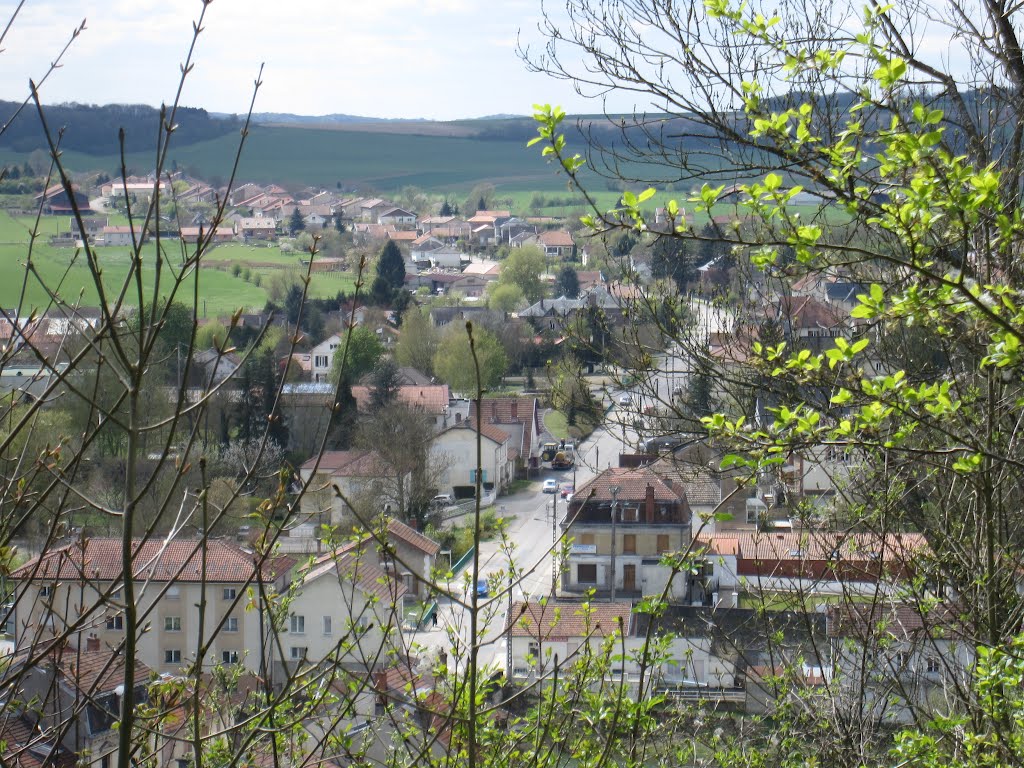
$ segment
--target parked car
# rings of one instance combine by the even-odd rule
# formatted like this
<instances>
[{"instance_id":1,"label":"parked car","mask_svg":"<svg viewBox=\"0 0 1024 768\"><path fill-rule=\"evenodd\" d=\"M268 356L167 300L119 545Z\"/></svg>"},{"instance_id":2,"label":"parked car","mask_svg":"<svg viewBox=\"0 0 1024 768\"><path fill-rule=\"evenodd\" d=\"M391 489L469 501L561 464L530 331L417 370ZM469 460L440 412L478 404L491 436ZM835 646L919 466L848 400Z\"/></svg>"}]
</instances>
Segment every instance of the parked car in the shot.
<instances>
[{"instance_id":1,"label":"parked car","mask_svg":"<svg viewBox=\"0 0 1024 768\"><path fill-rule=\"evenodd\" d=\"M558 483L554 478L549 478L544 481L542 489L543 493L556 493L558 490Z\"/></svg>"},{"instance_id":2,"label":"parked car","mask_svg":"<svg viewBox=\"0 0 1024 768\"><path fill-rule=\"evenodd\" d=\"M438 494L433 497L431 501L431 506L437 509L443 509L454 505L454 497L450 494Z\"/></svg>"},{"instance_id":3,"label":"parked car","mask_svg":"<svg viewBox=\"0 0 1024 768\"><path fill-rule=\"evenodd\" d=\"M572 496L575 490L573 483L566 483L561 486L560 493L561 498L566 499Z\"/></svg>"},{"instance_id":4,"label":"parked car","mask_svg":"<svg viewBox=\"0 0 1024 768\"><path fill-rule=\"evenodd\" d=\"M477 580L476 587L476 594L478 598L485 598L489 596L489 590L488 579L485 577Z\"/></svg>"},{"instance_id":5,"label":"parked car","mask_svg":"<svg viewBox=\"0 0 1024 768\"><path fill-rule=\"evenodd\" d=\"M629 407L632 403L632 398L631 394L627 392L628 393L624 393L619 397L618 402L621 407Z\"/></svg>"}]
</instances>

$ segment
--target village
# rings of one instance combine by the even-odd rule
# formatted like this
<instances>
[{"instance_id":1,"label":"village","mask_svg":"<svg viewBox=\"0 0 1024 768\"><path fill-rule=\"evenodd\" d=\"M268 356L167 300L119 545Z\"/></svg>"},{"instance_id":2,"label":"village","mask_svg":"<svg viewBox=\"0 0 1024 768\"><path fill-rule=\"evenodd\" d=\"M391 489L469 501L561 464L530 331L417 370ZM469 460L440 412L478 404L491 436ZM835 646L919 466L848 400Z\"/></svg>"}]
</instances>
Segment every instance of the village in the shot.
<instances>
[{"instance_id":1,"label":"village","mask_svg":"<svg viewBox=\"0 0 1024 768\"><path fill-rule=\"evenodd\" d=\"M214 425L201 425L212 451L253 444L245 431L261 418L279 426L277 450L295 465L286 490L295 500L288 526L274 527L237 501L254 475L223 460L221 481L232 499L218 529L132 541L134 610L145 628L135 650L141 696L149 680L173 681L186 668L237 669L242 692L328 665L340 671L333 685L355 694L317 701L301 719L307 742L321 744L326 721L385 752L399 710L444 744L449 684L474 656L496 682L488 695L494 707L556 677L561 666L616 637L623 649L603 677L637 693L721 711L769 715L795 695L840 701L848 681L867 679L875 718L897 724L965 678L975 659L942 601L951 597L921 532L833 527L834 510L857 499L861 457L854 451L817 446L793 449L769 470L729 466L724 449L700 424L710 407L764 421L769 402L736 395L727 382L749 370L748 354L774 332L793 348L820 352L866 333L851 312L865 288L841 273L804 278L783 293L766 274L744 293L727 292L734 268L721 253L676 279L646 242L625 249L619 271L593 267L593 245L556 222L538 222L501 210L422 215L378 198L350 198L317 189L294 195L275 185L244 184L230 192L224 217L193 216L170 233L108 224L102 211L172 189L180 221L190 202L209 205L222 193L194 180L129 178L99 189L102 204L49 188L38 199L46 214L67 217L83 206L101 209L89 217L75 216L54 245L133 248L158 235L188 244L266 243L334 230L381 253L376 276L390 243L402 256L401 284L324 306L319 327L290 343L303 321L284 312L254 311L200 323L251 341L228 348L223 337L170 350L162 394L198 403L216 392ZM36 690L77 690L82 669L93 670L89 727L65 732L64 754L111 755L117 738L112 718L122 686L125 597L120 541L85 519L59 545L36 554L9 575L6 620L11 665L29 665ZM99 309L0 318L8 354L0 386L19 397L41 398L99 321ZM408 364L418 349L452 330L464 334L466 320L499 336L506 363L481 399L463 379ZM667 291L684 296L693 337L722 374L710 377L698 358L659 337L649 302ZM498 309L488 299L516 251L535 254L537 297L517 283L519 302ZM294 254L310 273L352 270L350 255ZM464 547L453 530L474 525L479 507L493 524L491 535ZM188 759L189 741L170 739L151 746L163 765ZM374 353L355 378L346 374L358 328ZM288 329L265 354L267 381L249 363L274 324ZM652 669L642 654L652 636L672 638ZM76 663L50 656L49 640L68 642ZM923 593L937 606L924 618L907 603ZM639 346L649 355L643 377L629 364ZM480 609L486 618L473 637L467 616ZM665 602L665 610L644 611L652 595ZM345 402L357 427L338 419ZM265 412L251 404L275 391ZM265 476L255 494L274 491ZM203 713L211 730L219 714Z\"/></svg>"}]
</instances>

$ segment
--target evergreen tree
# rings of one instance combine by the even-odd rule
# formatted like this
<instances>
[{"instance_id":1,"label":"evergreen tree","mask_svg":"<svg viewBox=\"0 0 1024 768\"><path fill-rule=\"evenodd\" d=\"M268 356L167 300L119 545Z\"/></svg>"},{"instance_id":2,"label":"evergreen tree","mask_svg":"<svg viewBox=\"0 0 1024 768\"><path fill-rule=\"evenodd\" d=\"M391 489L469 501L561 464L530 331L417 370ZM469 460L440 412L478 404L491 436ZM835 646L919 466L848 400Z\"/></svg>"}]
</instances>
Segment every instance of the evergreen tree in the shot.
<instances>
[{"instance_id":1,"label":"evergreen tree","mask_svg":"<svg viewBox=\"0 0 1024 768\"><path fill-rule=\"evenodd\" d=\"M296 235L305 230L305 224L302 216L298 208L296 207L291 215L289 223L289 229L292 235Z\"/></svg>"},{"instance_id":2,"label":"evergreen tree","mask_svg":"<svg viewBox=\"0 0 1024 768\"><path fill-rule=\"evenodd\" d=\"M376 411L395 403L400 385L397 365L391 357L380 359L370 375L370 409Z\"/></svg>"},{"instance_id":3,"label":"evergreen tree","mask_svg":"<svg viewBox=\"0 0 1024 768\"><path fill-rule=\"evenodd\" d=\"M334 214L334 225L336 232L343 233L347 230L343 221L343 215L340 210Z\"/></svg>"},{"instance_id":4,"label":"evergreen tree","mask_svg":"<svg viewBox=\"0 0 1024 768\"><path fill-rule=\"evenodd\" d=\"M654 244L652 251L651 271L654 277L672 279L680 293L684 292L686 285L696 279L697 273L686 241L678 238L666 237L659 237Z\"/></svg>"},{"instance_id":5,"label":"evergreen tree","mask_svg":"<svg viewBox=\"0 0 1024 768\"><path fill-rule=\"evenodd\" d=\"M389 305L395 301L399 293L404 290L405 272L404 258L395 242L389 240L383 249L377 263L376 276L371 287L370 296L372 302L380 306Z\"/></svg>"},{"instance_id":6,"label":"evergreen tree","mask_svg":"<svg viewBox=\"0 0 1024 768\"><path fill-rule=\"evenodd\" d=\"M580 292L580 285L578 275L575 269L569 265L565 265L560 271L555 282L555 295L562 295L568 298L574 299L578 297Z\"/></svg>"},{"instance_id":7,"label":"evergreen tree","mask_svg":"<svg viewBox=\"0 0 1024 768\"><path fill-rule=\"evenodd\" d=\"M443 217L448 217L454 215L452 208L448 200L445 199L439 211L439 215Z\"/></svg>"}]
</instances>

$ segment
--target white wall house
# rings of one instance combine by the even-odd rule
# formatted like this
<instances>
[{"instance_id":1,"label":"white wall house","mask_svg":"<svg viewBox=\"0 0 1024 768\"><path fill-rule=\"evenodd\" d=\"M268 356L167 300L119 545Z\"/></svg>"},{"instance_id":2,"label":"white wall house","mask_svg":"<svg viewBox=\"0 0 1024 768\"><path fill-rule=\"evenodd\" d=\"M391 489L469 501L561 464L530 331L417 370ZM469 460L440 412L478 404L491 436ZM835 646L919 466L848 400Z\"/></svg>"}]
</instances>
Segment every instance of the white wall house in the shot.
<instances>
[{"instance_id":1,"label":"white wall house","mask_svg":"<svg viewBox=\"0 0 1024 768\"><path fill-rule=\"evenodd\" d=\"M444 430L434 437L430 448L436 465L444 468L440 474L437 483L439 492L450 492L454 486L470 486L476 483L477 450L476 443L477 433L470 421L465 420ZM514 470L513 462L509 457L510 435L496 426L484 423L481 428L482 446L482 484L493 484L495 490L500 493L512 479Z\"/></svg>"},{"instance_id":2,"label":"white wall house","mask_svg":"<svg viewBox=\"0 0 1024 768\"><path fill-rule=\"evenodd\" d=\"M401 472L383 461L376 452L364 450L327 451L300 466L300 477L308 489L301 501L303 513L317 519L329 519L332 525L360 522L360 518L370 518L389 510L402 511L408 505L412 481L411 472Z\"/></svg>"},{"instance_id":3,"label":"white wall house","mask_svg":"<svg viewBox=\"0 0 1024 768\"><path fill-rule=\"evenodd\" d=\"M341 336L337 334L333 334L313 347L310 353L312 358L312 381L317 382L328 381L332 370L335 354L342 346L344 342Z\"/></svg>"},{"instance_id":4,"label":"white wall house","mask_svg":"<svg viewBox=\"0 0 1024 768\"><path fill-rule=\"evenodd\" d=\"M322 555L296 576L297 592L290 606L282 642L285 658L278 660L290 669L301 663L315 664L326 659L336 660L349 669L371 671L381 666L393 663L394 653L402 653L403 646L401 627L407 590L400 580L392 579L378 565L379 559L371 541L347 545L343 550Z\"/></svg>"}]
</instances>

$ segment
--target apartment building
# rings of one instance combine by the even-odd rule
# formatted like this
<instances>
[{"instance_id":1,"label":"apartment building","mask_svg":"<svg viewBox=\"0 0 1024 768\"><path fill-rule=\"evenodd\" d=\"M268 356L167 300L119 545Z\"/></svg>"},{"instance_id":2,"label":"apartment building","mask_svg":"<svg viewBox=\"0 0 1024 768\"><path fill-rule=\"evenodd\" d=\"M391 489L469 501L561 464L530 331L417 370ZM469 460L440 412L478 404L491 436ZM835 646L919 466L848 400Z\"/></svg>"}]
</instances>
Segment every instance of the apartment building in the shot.
<instances>
[{"instance_id":1,"label":"apartment building","mask_svg":"<svg viewBox=\"0 0 1024 768\"><path fill-rule=\"evenodd\" d=\"M248 671L258 671L265 632L262 610L245 610L250 600L260 601L257 583L272 591L276 584L275 570L284 570L290 563L257 563L253 554L223 539L134 540L132 554L132 578L140 627L136 657L158 673L174 673L195 661L199 645L200 605L205 604L203 639L214 638L203 661L205 667L219 663L242 664ZM72 647L92 651L117 648L123 642L125 629L125 597L121 539L99 537L80 540L49 550L12 573L13 599L7 621L17 651L57 637L66 637Z\"/></svg>"},{"instance_id":2,"label":"apartment building","mask_svg":"<svg viewBox=\"0 0 1024 768\"><path fill-rule=\"evenodd\" d=\"M685 599L690 585L686 580L677 579L670 586L671 569L660 563L665 554L687 550L691 539L690 522L691 514L683 489L666 481L647 468L609 468L576 491L561 522L562 534L573 541L562 579L562 591L578 594L591 589L602 595L629 597L667 592L674 599Z\"/></svg>"}]
</instances>

